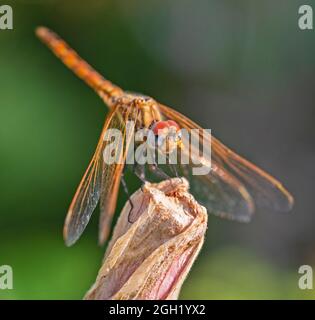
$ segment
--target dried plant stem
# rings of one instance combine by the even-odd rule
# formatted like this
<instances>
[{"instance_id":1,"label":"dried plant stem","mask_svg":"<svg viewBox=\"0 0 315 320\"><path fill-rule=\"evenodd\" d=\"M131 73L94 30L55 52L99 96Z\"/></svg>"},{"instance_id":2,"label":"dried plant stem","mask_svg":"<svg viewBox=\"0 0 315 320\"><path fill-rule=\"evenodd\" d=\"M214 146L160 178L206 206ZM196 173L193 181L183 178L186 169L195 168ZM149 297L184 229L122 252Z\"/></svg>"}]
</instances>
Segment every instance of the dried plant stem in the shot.
<instances>
[{"instance_id":1,"label":"dried plant stem","mask_svg":"<svg viewBox=\"0 0 315 320\"><path fill-rule=\"evenodd\" d=\"M138 190L131 198L134 205L132 212L129 202L125 205L115 227L112 239L107 249L102 266L99 272L95 283L86 295L84 299L114 299L122 300L143 299L150 300L177 299L181 287L202 246L207 225L207 213L205 208L199 205L188 191L189 185L185 179L174 178L157 184L146 184L142 190ZM134 221L133 223L128 222L128 217Z\"/></svg>"}]
</instances>

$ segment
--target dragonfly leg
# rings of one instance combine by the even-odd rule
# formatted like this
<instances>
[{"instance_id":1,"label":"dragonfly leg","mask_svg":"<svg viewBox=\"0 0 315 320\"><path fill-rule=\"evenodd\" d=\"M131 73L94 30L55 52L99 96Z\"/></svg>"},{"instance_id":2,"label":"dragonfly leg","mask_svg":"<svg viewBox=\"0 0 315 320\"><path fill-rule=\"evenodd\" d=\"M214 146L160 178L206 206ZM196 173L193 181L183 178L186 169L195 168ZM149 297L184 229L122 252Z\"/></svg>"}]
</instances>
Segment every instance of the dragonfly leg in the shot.
<instances>
[{"instance_id":1,"label":"dragonfly leg","mask_svg":"<svg viewBox=\"0 0 315 320\"><path fill-rule=\"evenodd\" d=\"M157 164L154 164L150 166L150 169L156 172L156 174L160 176L163 179L171 180L170 181L173 186L172 178L161 169L159 168ZM182 180L181 181L183 184L183 180L181 176L180 178L178 172L176 165L172 164L170 164L171 172L172 170L173 174L178 178Z\"/></svg>"},{"instance_id":2,"label":"dragonfly leg","mask_svg":"<svg viewBox=\"0 0 315 320\"><path fill-rule=\"evenodd\" d=\"M157 164L151 164L149 167L151 171L152 171L161 178L163 179L167 179L168 180L172 178L167 174L160 168L159 168Z\"/></svg>"},{"instance_id":3,"label":"dragonfly leg","mask_svg":"<svg viewBox=\"0 0 315 320\"><path fill-rule=\"evenodd\" d=\"M180 179L183 184L183 180L182 177L179 176L177 165L173 163L169 163L170 169L173 175ZM168 160L170 161L169 157Z\"/></svg>"},{"instance_id":4,"label":"dragonfly leg","mask_svg":"<svg viewBox=\"0 0 315 320\"><path fill-rule=\"evenodd\" d=\"M131 212L133 211L134 207L134 205L131 199L128 187L124 177L124 173L122 173L121 181L124 191L126 194L128 198L129 203L131 208L128 215L128 222L131 223L133 222L130 219Z\"/></svg>"},{"instance_id":5,"label":"dragonfly leg","mask_svg":"<svg viewBox=\"0 0 315 320\"><path fill-rule=\"evenodd\" d=\"M183 179L181 175L180 177L178 173L177 166L174 164L169 165L171 166L171 170L172 170L176 177L177 178L179 178L183 184Z\"/></svg>"},{"instance_id":6,"label":"dragonfly leg","mask_svg":"<svg viewBox=\"0 0 315 320\"><path fill-rule=\"evenodd\" d=\"M177 178L179 178L178 171L176 165L172 164L171 163L170 167L173 173L176 177Z\"/></svg>"},{"instance_id":7,"label":"dragonfly leg","mask_svg":"<svg viewBox=\"0 0 315 320\"><path fill-rule=\"evenodd\" d=\"M141 187L141 191L144 192L143 188L145 183L147 182L145 175L145 169L143 165L135 164L134 164L132 168L132 171L138 178L142 183Z\"/></svg>"},{"instance_id":8,"label":"dragonfly leg","mask_svg":"<svg viewBox=\"0 0 315 320\"><path fill-rule=\"evenodd\" d=\"M135 164L134 164L132 168L132 171L138 178L143 184L146 183L146 180L144 167L143 165Z\"/></svg>"}]
</instances>

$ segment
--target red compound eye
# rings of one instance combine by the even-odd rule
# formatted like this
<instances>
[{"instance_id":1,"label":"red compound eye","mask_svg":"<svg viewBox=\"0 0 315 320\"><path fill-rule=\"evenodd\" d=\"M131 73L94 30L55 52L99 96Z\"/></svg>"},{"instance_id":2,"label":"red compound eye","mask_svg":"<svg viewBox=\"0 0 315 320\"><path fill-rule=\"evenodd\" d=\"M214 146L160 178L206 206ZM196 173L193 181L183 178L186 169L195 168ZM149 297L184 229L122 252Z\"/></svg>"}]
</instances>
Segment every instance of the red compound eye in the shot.
<instances>
[{"instance_id":1,"label":"red compound eye","mask_svg":"<svg viewBox=\"0 0 315 320\"><path fill-rule=\"evenodd\" d=\"M180 129L179 125L175 122L175 121L171 120L166 121L168 122L170 128L172 126L176 127L176 130L179 131Z\"/></svg>"},{"instance_id":2,"label":"red compound eye","mask_svg":"<svg viewBox=\"0 0 315 320\"><path fill-rule=\"evenodd\" d=\"M154 124L152 129L154 134L157 135L158 135L159 130L163 130L164 128L168 127L168 125L166 121L159 121Z\"/></svg>"},{"instance_id":3,"label":"red compound eye","mask_svg":"<svg viewBox=\"0 0 315 320\"><path fill-rule=\"evenodd\" d=\"M155 123L152 129L154 134L158 136L159 130L162 130L166 128L175 127L177 132L180 128L178 124L174 121L172 120L168 120L166 121L159 121Z\"/></svg>"}]
</instances>

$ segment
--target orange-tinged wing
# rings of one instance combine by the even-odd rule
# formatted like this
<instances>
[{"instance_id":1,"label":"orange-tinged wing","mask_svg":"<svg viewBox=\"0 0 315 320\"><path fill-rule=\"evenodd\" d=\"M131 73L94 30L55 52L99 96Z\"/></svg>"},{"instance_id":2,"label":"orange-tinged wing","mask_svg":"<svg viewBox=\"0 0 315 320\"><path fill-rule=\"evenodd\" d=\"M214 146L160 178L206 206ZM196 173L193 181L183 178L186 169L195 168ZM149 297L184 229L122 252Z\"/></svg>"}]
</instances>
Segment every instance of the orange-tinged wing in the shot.
<instances>
[{"instance_id":1,"label":"orange-tinged wing","mask_svg":"<svg viewBox=\"0 0 315 320\"><path fill-rule=\"evenodd\" d=\"M279 211L286 211L290 210L293 204L293 198L280 182L265 172L235 153L225 146L210 134L204 133L201 140L201 147L206 144L211 144L211 158L205 159L200 158L200 162L204 164L208 163L211 164L211 172L205 175L192 176L189 167L181 164L180 173L188 177L195 195L207 208L209 212L221 216L243 221L249 221L256 204L273 208ZM193 129L202 129L201 127L180 113L164 105L159 105L161 113L165 118L174 120L183 128L189 131ZM184 150L189 153L189 157L199 157L199 150Z\"/></svg>"},{"instance_id":2,"label":"orange-tinged wing","mask_svg":"<svg viewBox=\"0 0 315 320\"><path fill-rule=\"evenodd\" d=\"M121 132L121 143L115 146L113 150L109 149L109 154L104 154L104 158L108 157L111 151L115 152L116 161L112 164L103 163L101 182L100 210L99 235L99 243L103 244L109 235L112 218L115 212L120 182L126 158L130 145L131 140L133 137L132 132L140 114L140 110L131 106L126 109L124 113L116 113L112 120L111 127ZM105 140L109 140L111 138L105 132ZM128 119L129 121L128 129L126 126Z\"/></svg>"},{"instance_id":3,"label":"orange-tinged wing","mask_svg":"<svg viewBox=\"0 0 315 320\"><path fill-rule=\"evenodd\" d=\"M100 197L101 179L101 175L102 159L101 155L104 145L104 138L103 140L104 133L110 125L116 111L115 109L107 116L96 150L90 163L77 189L74 197L70 205L64 225L64 237L66 244L70 246L76 242L81 235L87 225L92 214L97 205Z\"/></svg>"},{"instance_id":4,"label":"orange-tinged wing","mask_svg":"<svg viewBox=\"0 0 315 320\"><path fill-rule=\"evenodd\" d=\"M82 179L72 201L65 221L64 230L64 237L66 244L70 246L76 242L83 232L87 225L93 212L96 207L99 200L101 198L101 224L100 231L106 224L106 231L114 213L119 186L120 176L123 164L106 164L103 155L105 149L109 142L108 139L108 129L116 129L120 130L124 128L124 120L128 116L123 107L115 107L110 113L106 119L95 153ZM126 148L121 151L121 157L125 156ZM125 142L124 130L121 138ZM106 237L104 235L102 239Z\"/></svg>"}]
</instances>

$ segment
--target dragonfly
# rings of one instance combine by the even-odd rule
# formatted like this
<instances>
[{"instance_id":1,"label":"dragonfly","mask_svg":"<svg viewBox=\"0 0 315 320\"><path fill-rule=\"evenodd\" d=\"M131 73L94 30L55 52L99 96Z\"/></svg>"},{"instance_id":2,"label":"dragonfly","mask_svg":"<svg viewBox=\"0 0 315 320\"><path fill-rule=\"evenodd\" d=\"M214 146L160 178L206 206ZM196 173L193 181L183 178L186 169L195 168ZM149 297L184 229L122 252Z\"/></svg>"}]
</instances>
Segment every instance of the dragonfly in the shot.
<instances>
[{"instance_id":1,"label":"dragonfly","mask_svg":"<svg viewBox=\"0 0 315 320\"><path fill-rule=\"evenodd\" d=\"M145 128L150 128L158 138L162 138L159 133L161 128L164 133L172 130L175 148L182 144L181 138L179 134L180 129L184 129L190 132L195 129L199 129L204 132L200 126L182 114L150 97L144 95L127 92L103 77L74 51L68 44L52 31L45 27L38 27L35 32L42 42L47 45L58 58L81 79L97 93L109 109L96 150L89 164L77 189L67 214L63 232L66 245L73 245L80 237L87 225L96 206L100 203L99 240L100 244L104 243L109 235L112 218L115 212L120 184L124 184L123 178L129 142L129 138L126 128L126 122L133 119L134 129ZM292 208L294 201L292 196L279 181L227 147L212 135L206 132L201 134L201 145L211 144L211 155L202 155L196 150L186 150L190 160L200 159L200 163L211 166L211 170L205 175L191 175L191 161L187 164L175 164L179 173L188 179L196 197L207 209L209 213L222 217L244 222L249 221L255 210L256 206L264 206L275 211L286 212ZM119 161L109 164L103 161L103 152L108 142L104 137L109 128L117 129L122 132L123 141L126 146L118 155ZM141 165L136 167L135 173L143 181L147 181L146 169ZM158 172L158 166L151 166L149 171ZM160 169L160 173L164 173L165 169Z\"/></svg>"}]
</instances>

